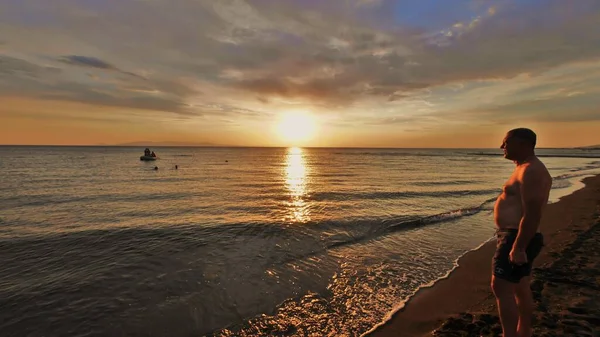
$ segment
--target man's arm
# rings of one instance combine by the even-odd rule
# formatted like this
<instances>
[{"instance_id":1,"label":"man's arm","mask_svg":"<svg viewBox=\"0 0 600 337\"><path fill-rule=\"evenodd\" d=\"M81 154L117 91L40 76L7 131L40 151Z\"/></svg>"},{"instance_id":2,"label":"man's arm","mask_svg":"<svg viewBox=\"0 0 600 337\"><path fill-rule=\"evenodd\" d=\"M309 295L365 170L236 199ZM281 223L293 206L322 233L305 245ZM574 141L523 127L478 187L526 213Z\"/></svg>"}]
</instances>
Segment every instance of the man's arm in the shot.
<instances>
[{"instance_id":1,"label":"man's arm","mask_svg":"<svg viewBox=\"0 0 600 337\"><path fill-rule=\"evenodd\" d=\"M542 214L542 210L545 205L545 197L544 174L538 169L527 166L524 171L520 185L520 190L522 205L522 215L516 240L513 249L520 251L525 251L530 241L536 233Z\"/></svg>"}]
</instances>

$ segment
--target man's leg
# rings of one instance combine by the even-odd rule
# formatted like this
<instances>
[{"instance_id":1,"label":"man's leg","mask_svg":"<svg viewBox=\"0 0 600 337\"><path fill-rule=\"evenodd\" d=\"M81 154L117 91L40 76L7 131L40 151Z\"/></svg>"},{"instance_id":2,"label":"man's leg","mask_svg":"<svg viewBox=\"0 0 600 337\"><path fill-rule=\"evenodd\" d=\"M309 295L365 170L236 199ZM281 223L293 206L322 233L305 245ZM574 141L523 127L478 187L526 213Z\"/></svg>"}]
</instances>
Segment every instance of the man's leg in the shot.
<instances>
[{"instance_id":1,"label":"man's leg","mask_svg":"<svg viewBox=\"0 0 600 337\"><path fill-rule=\"evenodd\" d=\"M492 275L492 289L497 300L497 304L504 337L517 337L517 325L519 321L519 313L515 297L515 295L517 284L495 277L497 276Z\"/></svg>"},{"instance_id":2,"label":"man's leg","mask_svg":"<svg viewBox=\"0 0 600 337\"><path fill-rule=\"evenodd\" d=\"M522 278L516 288L515 296L519 314L519 320L517 328L517 332L519 337L532 337L532 319L534 303L532 294L530 286L530 279L532 279L528 276L523 278Z\"/></svg>"}]
</instances>

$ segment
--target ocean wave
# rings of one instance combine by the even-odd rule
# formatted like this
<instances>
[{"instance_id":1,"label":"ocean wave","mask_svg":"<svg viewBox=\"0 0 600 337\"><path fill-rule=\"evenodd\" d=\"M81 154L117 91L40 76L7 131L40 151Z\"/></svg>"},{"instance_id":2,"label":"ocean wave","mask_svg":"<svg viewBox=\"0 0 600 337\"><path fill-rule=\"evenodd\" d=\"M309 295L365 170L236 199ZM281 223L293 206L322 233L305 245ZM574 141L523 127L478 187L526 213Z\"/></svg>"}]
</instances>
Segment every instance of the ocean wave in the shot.
<instances>
[{"instance_id":1,"label":"ocean wave","mask_svg":"<svg viewBox=\"0 0 600 337\"><path fill-rule=\"evenodd\" d=\"M475 196L495 194L499 192L499 189L467 190L454 190L432 191L397 191L375 192L322 192L313 193L308 195L306 199L313 201L327 201L331 200L336 201L344 200L369 199L395 199L414 198L427 197L432 198Z\"/></svg>"},{"instance_id":2,"label":"ocean wave","mask_svg":"<svg viewBox=\"0 0 600 337\"><path fill-rule=\"evenodd\" d=\"M459 155L463 155L466 153L459 152L455 152L445 151L436 153L434 152L396 152L392 151L388 152L383 152L375 151L371 152L367 151L363 152L353 152L350 151L346 152L331 152L335 155L352 156L362 156L385 157L412 157L416 156L421 157L434 157Z\"/></svg>"},{"instance_id":3,"label":"ocean wave","mask_svg":"<svg viewBox=\"0 0 600 337\"><path fill-rule=\"evenodd\" d=\"M64 330L85 320L89 307L101 308L104 320L97 322L99 328L109 326L106 321L115 314L123 318L120 322L129 322L145 309L146 297L161 299L172 298L184 301L193 294L202 300L192 302L199 307L198 317L207 317L212 303L223 304L222 283L237 282L227 290L237 289L241 286L253 287L263 281L266 271L278 268L292 273L289 280L296 276L288 266L310 266L312 272L306 272L303 277L313 279L313 271L324 269L321 261L329 255L349 246L383 238L390 234L419 227L454 221L479 213L492 198L480 204L430 215L369 217L353 219L339 219L295 225L280 223L232 223L224 225L205 225L190 223L170 223L168 227L146 228L117 228L73 231L68 233L50 232L43 234L0 239L0 252L4 259L5 275L0 277L0 289L11 295L8 303L14 310L15 323L6 327L14 331L27 328L27 322L34 322L35 318L26 314L34 309L29 303L42 301L48 305L35 308L36 313L54 320L61 318L56 312L67 313L69 324L63 325ZM226 308L219 312L220 316L202 321L201 329L217 329L235 320ZM258 312L267 312L277 304L277 296L262 300L262 307L256 310L252 301L245 304ZM288 285L302 295L312 283L304 279L298 286ZM87 296L83 302L78 295L83 293ZM163 305L176 305L171 302L159 302ZM141 324L137 329L151 329ZM183 322L185 317L181 315L178 322ZM167 318L156 318L164 323ZM164 280L159 275L167 275Z\"/></svg>"},{"instance_id":4,"label":"ocean wave","mask_svg":"<svg viewBox=\"0 0 600 337\"><path fill-rule=\"evenodd\" d=\"M354 268L342 268L340 273L333 276L326 290L319 293L310 292L306 295L289 298L277 306L275 311L259 315L237 324L232 324L221 330L215 330L207 336L264 336L281 333L295 336L310 335L327 331L352 335L358 331L366 331L379 320L378 310L388 311L395 302L389 299L396 299L408 289L415 289L425 282L425 278L408 277L406 274L397 272L391 264L384 263L367 268L366 272L358 271ZM425 217L401 217L387 221L370 221L374 226L379 227L381 231L373 231L361 237L351 233L346 240L335 236L337 241L330 242L322 251L316 251L296 257L299 261L283 260L278 263L293 266L303 266L305 261L318 261L335 254L331 250L339 249L346 245L376 238L394 231L405 230L424 225L452 221L479 213L489 203L495 199L490 198L477 206L455 210ZM347 310L354 314L361 314L350 324L343 321ZM418 265L427 270L438 268L419 260ZM346 223L346 227L364 228L364 224L358 222ZM432 280L443 276L432 273ZM342 234L343 224L337 224ZM378 285L377 289L370 288L374 284ZM391 281L395 286L387 286ZM327 228L326 232L331 232L331 228ZM297 321L301 316L303 321ZM341 252L341 257L346 254Z\"/></svg>"},{"instance_id":5,"label":"ocean wave","mask_svg":"<svg viewBox=\"0 0 600 337\"><path fill-rule=\"evenodd\" d=\"M480 204L475 206L457 209L441 213L420 218L406 222L402 222L394 224L389 228L395 228L406 229L406 228L438 223L443 222L452 221L464 217L475 215L483 210L487 210L486 206L497 199L497 197L493 197L485 200Z\"/></svg>"},{"instance_id":6,"label":"ocean wave","mask_svg":"<svg viewBox=\"0 0 600 337\"><path fill-rule=\"evenodd\" d=\"M572 172L577 172L589 170L592 170L600 168L600 161L595 161L597 162L592 162L587 165L570 169L569 171Z\"/></svg>"},{"instance_id":7,"label":"ocean wave","mask_svg":"<svg viewBox=\"0 0 600 337\"><path fill-rule=\"evenodd\" d=\"M571 186L572 186L572 182L567 178L563 178L565 179L554 179L552 183L552 189L560 189L567 188Z\"/></svg>"},{"instance_id":8,"label":"ocean wave","mask_svg":"<svg viewBox=\"0 0 600 337\"><path fill-rule=\"evenodd\" d=\"M208 192L193 191L195 192L164 192L146 193L142 195L138 194L98 194L94 195L80 196L57 194L51 194L11 196L2 199L2 205L0 209L8 209L20 207L42 206L68 204L72 203L81 204L92 203L101 201L106 202L138 202L141 200L147 201L156 200L160 200L183 199L193 197L200 197L209 195Z\"/></svg>"},{"instance_id":9,"label":"ocean wave","mask_svg":"<svg viewBox=\"0 0 600 337\"><path fill-rule=\"evenodd\" d=\"M450 180L446 181L428 181L414 182L409 185L418 186L434 186L455 185L466 185L479 183L478 181L472 180Z\"/></svg>"},{"instance_id":10,"label":"ocean wave","mask_svg":"<svg viewBox=\"0 0 600 337\"><path fill-rule=\"evenodd\" d=\"M597 174L599 173L591 172L582 172L588 170L578 170L577 173L564 174L554 177L553 178L553 183L571 179L591 175Z\"/></svg>"}]
</instances>

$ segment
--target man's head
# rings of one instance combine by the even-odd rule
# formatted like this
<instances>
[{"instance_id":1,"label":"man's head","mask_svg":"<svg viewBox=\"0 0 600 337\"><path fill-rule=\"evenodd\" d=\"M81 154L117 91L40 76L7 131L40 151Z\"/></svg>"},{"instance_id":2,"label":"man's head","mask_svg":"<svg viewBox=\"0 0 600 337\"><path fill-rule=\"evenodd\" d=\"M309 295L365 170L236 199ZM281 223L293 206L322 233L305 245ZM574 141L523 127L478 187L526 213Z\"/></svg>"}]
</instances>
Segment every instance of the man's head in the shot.
<instances>
[{"instance_id":1,"label":"man's head","mask_svg":"<svg viewBox=\"0 0 600 337\"><path fill-rule=\"evenodd\" d=\"M504 139L500 148L504 149L504 157L510 160L518 161L525 159L533 153L536 145L537 137L533 131L527 128L516 128L508 131Z\"/></svg>"}]
</instances>

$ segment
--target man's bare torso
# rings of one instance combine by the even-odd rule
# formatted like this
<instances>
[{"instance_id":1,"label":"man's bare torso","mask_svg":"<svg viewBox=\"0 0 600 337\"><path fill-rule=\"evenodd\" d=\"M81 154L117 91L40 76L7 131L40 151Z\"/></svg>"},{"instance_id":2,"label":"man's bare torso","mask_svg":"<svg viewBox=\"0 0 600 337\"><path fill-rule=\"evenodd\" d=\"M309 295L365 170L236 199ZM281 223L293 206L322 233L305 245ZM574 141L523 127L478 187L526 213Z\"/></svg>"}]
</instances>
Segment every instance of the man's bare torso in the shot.
<instances>
[{"instance_id":1,"label":"man's bare torso","mask_svg":"<svg viewBox=\"0 0 600 337\"><path fill-rule=\"evenodd\" d=\"M542 162L536 157L529 162L517 166L512 174L503 187L503 190L496 202L494 210L494 216L496 227L500 229L518 229L523 214L522 209L521 186L523 175L527 170L533 170L536 175L542 175L542 186L539 186L545 196L545 203L547 203L552 183L551 176Z\"/></svg>"}]
</instances>

